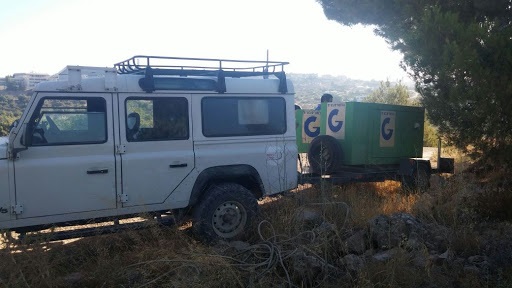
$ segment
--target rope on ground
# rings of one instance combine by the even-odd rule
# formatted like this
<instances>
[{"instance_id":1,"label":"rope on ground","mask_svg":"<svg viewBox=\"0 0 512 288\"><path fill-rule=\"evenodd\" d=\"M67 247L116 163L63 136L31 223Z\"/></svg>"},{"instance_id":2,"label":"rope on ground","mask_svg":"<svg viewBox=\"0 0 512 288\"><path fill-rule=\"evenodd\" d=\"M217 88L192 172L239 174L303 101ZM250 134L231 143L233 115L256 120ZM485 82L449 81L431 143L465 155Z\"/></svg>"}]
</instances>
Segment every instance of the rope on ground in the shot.
<instances>
[{"instance_id":1,"label":"rope on ground","mask_svg":"<svg viewBox=\"0 0 512 288\"><path fill-rule=\"evenodd\" d=\"M286 264L286 260L292 257L306 255L313 258L324 266L330 269L338 269L329 264L327 260L320 256L311 249L306 246L313 243L318 239L316 233L312 230L304 231L292 237L277 234L272 224L268 220L263 220L258 225L257 233L260 238L261 242L244 248L237 248L238 252L229 257L223 256L221 257L231 259L236 267L249 272L257 272L256 279L268 273L275 272L275 267L280 267L284 273L284 278L277 274L275 275L286 282L288 287L299 287L294 284L290 275L289 269ZM269 229L271 235L265 236L263 232L264 226Z\"/></svg>"},{"instance_id":2,"label":"rope on ground","mask_svg":"<svg viewBox=\"0 0 512 288\"><path fill-rule=\"evenodd\" d=\"M254 279L258 279L266 274L271 273L285 282L288 287L301 287L294 284L286 260L295 257L305 256L309 258L313 258L325 268L333 270L339 269L329 263L326 259L317 254L310 246L314 244L317 240L317 233L316 229L303 231L292 237L281 234L277 234L273 225L268 220L264 220L258 223L257 232L260 242L252 245L246 245L242 247L237 247L232 243L227 243L228 248L221 253L226 255L210 254L193 254L197 255L228 260L232 266L255 275ZM173 271L185 267L194 268L199 275L198 263L191 260L165 259L158 259L156 260L142 262L127 266L127 268L136 266L162 262L169 262L180 263L183 265L173 269L142 285L142 287L152 284L159 280ZM344 202L324 202L320 203L309 203L309 205L317 205L340 204L346 207L345 219L341 228L345 227L350 211L349 206ZM279 267L283 271L284 277L275 269ZM236 252L227 252L231 248L235 248ZM264 235L265 227L270 235Z\"/></svg>"}]
</instances>

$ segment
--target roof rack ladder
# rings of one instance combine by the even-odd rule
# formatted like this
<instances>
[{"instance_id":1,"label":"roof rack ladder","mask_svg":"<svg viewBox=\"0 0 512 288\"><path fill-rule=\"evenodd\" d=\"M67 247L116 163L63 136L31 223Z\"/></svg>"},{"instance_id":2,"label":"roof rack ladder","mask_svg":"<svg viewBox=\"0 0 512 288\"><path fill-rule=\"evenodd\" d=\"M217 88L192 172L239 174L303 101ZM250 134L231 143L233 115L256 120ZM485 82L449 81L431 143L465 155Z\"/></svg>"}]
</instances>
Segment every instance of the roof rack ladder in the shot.
<instances>
[{"instance_id":1,"label":"roof rack ladder","mask_svg":"<svg viewBox=\"0 0 512 288\"><path fill-rule=\"evenodd\" d=\"M278 92L284 94L288 92L287 86L287 82L286 75L284 71L280 71L282 72L276 72L274 75L278 78L280 82L279 83Z\"/></svg>"},{"instance_id":2,"label":"roof rack ladder","mask_svg":"<svg viewBox=\"0 0 512 288\"><path fill-rule=\"evenodd\" d=\"M145 77L140 79L139 81L139 85L145 92L150 93L154 92L155 90L153 75L153 71L151 67L150 68L149 66L145 68L145 74L144 72Z\"/></svg>"},{"instance_id":3,"label":"roof rack ladder","mask_svg":"<svg viewBox=\"0 0 512 288\"><path fill-rule=\"evenodd\" d=\"M221 94L226 92L226 87L224 71L221 68L218 72L217 77L217 92Z\"/></svg>"}]
</instances>

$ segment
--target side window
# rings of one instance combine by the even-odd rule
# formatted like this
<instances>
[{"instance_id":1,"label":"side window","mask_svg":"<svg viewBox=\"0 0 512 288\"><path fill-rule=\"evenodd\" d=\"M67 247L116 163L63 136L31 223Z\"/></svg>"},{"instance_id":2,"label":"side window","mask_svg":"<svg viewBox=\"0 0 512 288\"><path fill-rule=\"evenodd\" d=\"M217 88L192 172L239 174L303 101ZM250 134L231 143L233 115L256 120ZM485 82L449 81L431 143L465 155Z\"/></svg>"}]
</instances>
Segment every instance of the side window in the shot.
<instances>
[{"instance_id":1,"label":"side window","mask_svg":"<svg viewBox=\"0 0 512 288\"><path fill-rule=\"evenodd\" d=\"M203 135L207 137L249 136L254 135L278 135L286 132L286 115L285 102L284 98L230 97L206 97L202 99L202 117Z\"/></svg>"},{"instance_id":2,"label":"side window","mask_svg":"<svg viewBox=\"0 0 512 288\"><path fill-rule=\"evenodd\" d=\"M80 99L74 98L45 98L40 101L36 110L30 121L32 135L31 146L37 146L63 145L86 144L92 144L103 143L107 141L106 125L106 103L104 99L99 97L93 97Z\"/></svg>"},{"instance_id":3,"label":"side window","mask_svg":"<svg viewBox=\"0 0 512 288\"><path fill-rule=\"evenodd\" d=\"M128 98L125 103L126 137L128 142L154 141L177 140L185 140L189 138L189 131L188 102L186 98L164 98L160 97L156 98L136 97L138 98Z\"/></svg>"}]
</instances>

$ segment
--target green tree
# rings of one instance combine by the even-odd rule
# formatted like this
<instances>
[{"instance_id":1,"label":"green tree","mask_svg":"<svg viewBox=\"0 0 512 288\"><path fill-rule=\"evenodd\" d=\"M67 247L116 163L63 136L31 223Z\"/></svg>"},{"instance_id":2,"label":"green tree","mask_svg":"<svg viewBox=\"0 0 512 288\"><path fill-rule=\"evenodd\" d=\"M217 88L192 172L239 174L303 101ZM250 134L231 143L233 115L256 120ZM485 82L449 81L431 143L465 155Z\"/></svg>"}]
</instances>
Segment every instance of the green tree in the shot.
<instances>
[{"instance_id":1,"label":"green tree","mask_svg":"<svg viewBox=\"0 0 512 288\"><path fill-rule=\"evenodd\" d=\"M425 147L434 147L438 146L438 138L439 140L438 129L433 125L432 125L429 119L427 114L425 118L424 129L424 136L423 143Z\"/></svg>"},{"instance_id":2,"label":"green tree","mask_svg":"<svg viewBox=\"0 0 512 288\"><path fill-rule=\"evenodd\" d=\"M400 82L392 86L388 79L387 81L381 81L379 88L371 92L372 93L363 99L364 102L381 103L389 104L402 105L414 105L413 101L407 87Z\"/></svg>"},{"instance_id":3,"label":"green tree","mask_svg":"<svg viewBox=\"0 0 512 288\"><path fill-rule=\"evenodd\" d=\"M25 84L22 82L24 81L18 81L14 80L14 78L10 76L6 76L5 78L6 90L9 91L21 91L25 90Z\"/></svg>"},{"instance_id":4,"label":"green tree","mask_svg":"<svg viewBox=\"0 0 512 288\"><path fill-rule=\"evenodd\" d=\"M31 97L25 93L27 92L0 91L0 136L5 136L9 133L9 129L14 120L20 118L27 104Z\"/></svg>"},{"instance_id":5,"label":"green tree","mask_svg":"<svg viewBox=\"0 0 512 288\"><path fill-rule=\"evenodd\" d=\"M319 0L327 17L344 25L374 25L376 34L383 36L393 49L400 51L403 55L403 66L415 80L417 89L422 97L422 103L429 112L430 119L448 139L458 147L465 150L469 147L474 147L475 156L483 155L498 160L512 161L512 53L512 12L510 0L415 0Z\"/></svg>"},{"instance_id":6,"label":"green tree","mask_svg":"<svg viewBox=\"0 0 512 288\"><path fill-rule=\"evenodd\" d=\"M12 113L8 112L6 113L2 113L0 116L0 136L5 136L9 134L10 127L12 123L16 120L16 118Z\"/></svg>"}]
</instances>

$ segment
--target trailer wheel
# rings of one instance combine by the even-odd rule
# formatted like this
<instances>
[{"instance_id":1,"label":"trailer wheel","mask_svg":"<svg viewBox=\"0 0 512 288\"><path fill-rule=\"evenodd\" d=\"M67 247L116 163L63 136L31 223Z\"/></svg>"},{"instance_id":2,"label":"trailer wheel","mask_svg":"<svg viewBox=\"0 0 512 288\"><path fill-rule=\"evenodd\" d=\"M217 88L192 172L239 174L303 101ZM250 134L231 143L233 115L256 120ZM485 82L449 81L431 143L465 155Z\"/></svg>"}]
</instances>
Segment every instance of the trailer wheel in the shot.
<instances>
[{"instance_id":1,"label":"trailer wheel","mask_svg":"<svg viewBox=\"0 0 512 288\"><path fill-rule=\"evenodd\" d=\"M430 169L428 169L427 165L423 164L418 164L414 170L412 175L408 176L402 176L402 187L406 190L418 190L421 192L425 192L430 186L430 175L431 177Z\"/></svg>"},{"instance_id":2,"label":"trailer wheel","mask_svg":"<svg viewBox=\"0 0 512 288\"><path fill-rule=\"evenodd\" d=\"M337 171L340 165L343 156L342 149L338 141L334 137L326 135L322 135L315 138L311 143L307 154L310 167L312 173L317 174L329 174Z\"/></svg>"},{"instance_id":3,"label":"trailer wheel","mask_svg":"<svg viewBox=\"0 0 512 288\"><path fill-rule=\"evenodd\" d=\"M259 207L255 196L247 189L239 184L231 183L224 183L210 187L197 207L194 209L192 229L195 235L202 240L209 243L222 239L229 240L241 238L248 230L257 216Z\"/></svg>"}]
</instances>

